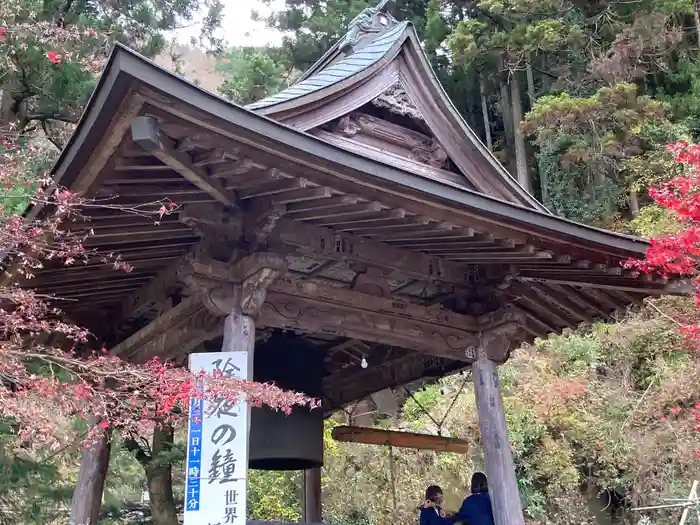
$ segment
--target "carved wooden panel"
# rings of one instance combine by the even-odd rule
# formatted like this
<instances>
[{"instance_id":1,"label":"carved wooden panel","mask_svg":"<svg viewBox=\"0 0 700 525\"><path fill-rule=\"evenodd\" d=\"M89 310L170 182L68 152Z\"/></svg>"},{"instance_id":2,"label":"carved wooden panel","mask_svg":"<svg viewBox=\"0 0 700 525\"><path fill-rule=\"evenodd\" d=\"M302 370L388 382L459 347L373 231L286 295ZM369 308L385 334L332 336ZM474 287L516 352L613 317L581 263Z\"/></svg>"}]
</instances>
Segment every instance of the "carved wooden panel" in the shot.
<instances>
[{"instance_id":1,"label":"carved wooden panel","mask_svg":"<svg viewBox=\"0 0 700 525\"><path fill-rule=\"evenodd\" d=\"M354 113L341 118L335 128L335 133L352 138L357 141L437 168L442 167L448 158L445 151L436 139L415 131L364 113Z\"/></svg>"},{"instance_id":2,"label":"carved wooden panel","mask_svg":"<svg viewBox=\"0 0 700 525\"><path fill-rule=\"evenodd\" d=\"M423 116L414 103L407 94L405 89L400 82L397 82L372 101L372 104L378 107L387 109L391 112L402 116L406 116L418 120L424 120Z\"/></svg>"}]
</instances>

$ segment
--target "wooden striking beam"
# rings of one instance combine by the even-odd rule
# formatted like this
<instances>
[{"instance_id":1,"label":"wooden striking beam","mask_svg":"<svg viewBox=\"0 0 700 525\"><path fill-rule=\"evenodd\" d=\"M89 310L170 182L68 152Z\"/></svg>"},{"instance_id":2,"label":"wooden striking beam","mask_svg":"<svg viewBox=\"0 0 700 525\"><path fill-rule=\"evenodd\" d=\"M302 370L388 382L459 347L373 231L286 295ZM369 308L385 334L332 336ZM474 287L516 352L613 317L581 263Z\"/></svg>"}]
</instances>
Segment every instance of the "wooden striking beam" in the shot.
<instances>
[{"instance_id":1,"label":"wooden striking beam","mask_svg":"<svg viewBox=\"0 0 700 525\"><path fill-rule=\"evenodd\" d=\"M468 442L461 439L415 433L351 426L340 426L332 429L332 436L336 441L377 445L390 445L394 447L408 448L465 454L469 452L470 447Z\"/></svg>"}]
</instances>

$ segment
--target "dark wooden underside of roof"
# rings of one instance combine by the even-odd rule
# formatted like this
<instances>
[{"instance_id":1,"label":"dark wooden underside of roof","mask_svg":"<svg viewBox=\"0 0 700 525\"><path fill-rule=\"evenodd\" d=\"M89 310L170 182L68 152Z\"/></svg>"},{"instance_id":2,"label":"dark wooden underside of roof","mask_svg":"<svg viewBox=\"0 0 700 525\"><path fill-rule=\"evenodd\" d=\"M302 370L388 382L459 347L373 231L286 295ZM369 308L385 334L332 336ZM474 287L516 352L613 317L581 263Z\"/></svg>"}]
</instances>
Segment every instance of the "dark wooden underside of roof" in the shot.
<instances>
[{"instance_id":1,"label":"dark wooden underside of roof","mask_svg":"<svg viewBox=\"0 0 700 525\"><path fill-rule=\"evenodd\" d=\"M449 188L413 175L403 178L397 170L329 147L315 155L308 148L321 148L319 140L297 133L235 107L230 118L222 114L225 103L128 55L122 64L113 65L80 129L57 169L59 182L96 198L102 206L84 211L88 219L70 223L71 228L93 231L87 245L97 253L117 253L134 268L127 273L98 258L68 267L49 263L29 284L42 292L60 297L59 305L68 317L93 329L97 342L119 343L187 299L187 288L177 279L176 264L201 244L201 231L182 221L190 209L213 210L234 206L250 213L273 206L283 212L270 236L270 242L288 258L290 286L312 282L326 290L358 293L356 275L370 276L385 295L428 312L433 308L461 319L481 318L507 310L518 312L523 320L516 344L610 315L650 296L684 291L678 284L623 269L621 264L627 257L642 256L645 245L621 236L617 246L607 234L534 212ZM454 371L469 363L463 353L449 356L411 346L357 338L337 327L281 321L262 312L258 337L267 337L271 331L302 326L319 326L319 333L295 332L326 353L326 408L335 408L384 388ZM219 337L219 326L204 319L200 336L173 345L163 357L178 359ZM157 145L133 141L131 126L137 116L155 117L160 131ZM153 224L154 201L172 200L178 209ZM284 282L268 294L273 304L285 294ZM358 365L363 355L372 365L365 370ZM272 134L299 139L300 146ZM231 121L241 115L254 123ZM198 314L195 307L183 322ZM468 200L459 204L451 195Z\"/></svg>"}]
</instances>

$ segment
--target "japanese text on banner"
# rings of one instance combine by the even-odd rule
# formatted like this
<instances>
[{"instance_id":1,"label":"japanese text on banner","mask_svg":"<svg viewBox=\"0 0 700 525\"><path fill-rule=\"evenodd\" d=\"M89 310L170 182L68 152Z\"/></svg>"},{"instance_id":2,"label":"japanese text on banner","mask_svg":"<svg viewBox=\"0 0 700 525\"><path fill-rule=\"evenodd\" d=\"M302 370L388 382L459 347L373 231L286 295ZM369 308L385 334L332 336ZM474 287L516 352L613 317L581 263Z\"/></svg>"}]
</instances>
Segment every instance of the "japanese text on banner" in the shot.
<instances>
[{"instance_id":1,"label":"japanese text on banner","mask_svg":"<svg viewBox=\"0 0 700 525\"><path fill-rule=\"evenodd\" d=\"M248 450L248 411L244 397L234 403L227 400L191 399L188 435L184 525L246 525L246 505ZM195 373L203 371L209 374L218 371L226 377L247 379L247 352L193 353L190 357L190 370Z\"/></svg>"}]
</instances>

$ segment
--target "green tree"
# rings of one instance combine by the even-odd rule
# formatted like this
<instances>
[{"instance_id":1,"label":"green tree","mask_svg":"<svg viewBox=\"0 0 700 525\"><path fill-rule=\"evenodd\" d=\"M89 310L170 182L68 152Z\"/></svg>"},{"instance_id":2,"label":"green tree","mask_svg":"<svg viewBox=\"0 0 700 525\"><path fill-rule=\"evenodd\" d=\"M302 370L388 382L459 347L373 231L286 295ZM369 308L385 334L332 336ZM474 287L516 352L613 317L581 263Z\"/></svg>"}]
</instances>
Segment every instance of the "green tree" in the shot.
<instances>
[{"instance_id":1,"label":"green tree","mask_svg":"<svg viewBox=\"0 0 700 525\"><path fill-rule=\"evenodd\" d=\"M0 3L0 137L2 141L0 164L6 185L2 203L2 215L20 214L34 189L44 181L39 179L71 135L98 76L115 42L121 42L151 57L162 50L165 42L164 33L186 23L203 10L206 14L200 38L202 44L215 49L219 44L213 33L220 21L222 6L218 0L207 1L191 0L119 1L104 3L65 1L8 0ZM58 468L52 463L37 463L31 454L20 452L3 458L9 469L2 492L5 499L12 504L23 502L13 513L36 517L39 523L67 522L70 493L65 501L66 489L75 483L75 468ZM74 505L99 506L99 502L73 501ZM44 422L55 414L36 414ZM6 171L12 171L13 178L7 178ZM75 446L68 452L75 453Z\"/></svg>"},{"instance_id":2,"label":"green tree","mask_svg":"<svg viewBox=\"0 0 700 525\"><path fill-rule=\"evenodd\" d=\"M572 4L545 0L534 2L524 2L504 0L481 0L474 3L472 16L458 22L448 39L454 60L459 63L470 64L478 70L491 72L497 76L501 103L501 111L505 126L507 146L512 144L515 160L515 170L519 181L529 192L534 192L532 177L529 171L525 139L520 128L523 112L521 81L522 72L526 72L527 90L531 105L535 102L536 94L533 71L533 62L538 63L545 59L544 55L559 54L571 47L580 47L585 33L573 17L565 17L573 8Z\"/></svg>"},{"instance_id":3,"label":"green tree","mask_svg":"<svg viewBox=\"0 0 700 525\"><path fill-rule=\"evenodd\" d=\"M548 205L556 212L585 222L596 223L614 215L626 203L629 184L633 183L635 192L639 190L639 183L651 176L650 158L643 155L653 151L653 155L661 155L659 144L666 144L678 131L666 121L663 104L647 96L639 96L635 84L618 84L611 87L602 88L590 97L572 97L565 93L540 98L525 119L524 130L539 148L538 159L540 171L548 174ZM645 165L640 165L638 158L645 159ZM661 178L668 175L660 172Z\"/></svg>"},{"instance_id":4,"label":"green tree","mask_svg":"<svg viewBox=\"0 0 700 525\"><path fill-rule=\"evenodd\" d=\"M298 70L305 71L340 39L345 34L349 22L365 8L373 7L377 4L377 0L330 0L323 2L315 0L285 0L284 9L275 12L265 20L268 25L289 35L283 40L282 51L286 63ZM392 12L402 19L411 20L422 33L425 23L427 0L397 0L392 6ZM271 0L262 0L269 5Z\"/></svg>"},{"instance_id":5,"label":"green tree","mask_svg":"<svg viewBox=\"0 0 700 525\"><path fill-rule=\"evenodd\" d=\"M192 19L195 13L207 9L200 38L202 44L215 47L221 44L213 35L221 20L222 6L219 0L195 0L117 1L106 3L76 2L72 0L49 0L41 3L31 0L6 0L0 7L0 25L3 29L0 52L0 132L22 137L25 133L32 137L38 129L60 149L70 135L93 88L97 76L114 42L122 42L148 56L153 56L162 50L165 43L164 32L178 27Z\"/></svg>"},{"instance_id":6,"label":"green tree","mask_svg":"<svg viewBox=\"0 0 700 525\"><path fill-rule=\"evenodd\" d=\"M287 87L291 71L286 69L279 59L275 57L271 49L237 48L224 53L218 60L216 69L224 78L224 82L219 88L219 92L224 96L235 102L243 105L251 103L276 93Z\"/></svg>"}]
</instances>

